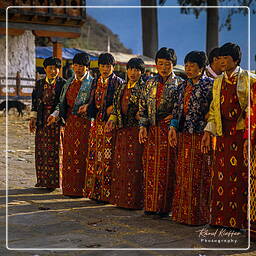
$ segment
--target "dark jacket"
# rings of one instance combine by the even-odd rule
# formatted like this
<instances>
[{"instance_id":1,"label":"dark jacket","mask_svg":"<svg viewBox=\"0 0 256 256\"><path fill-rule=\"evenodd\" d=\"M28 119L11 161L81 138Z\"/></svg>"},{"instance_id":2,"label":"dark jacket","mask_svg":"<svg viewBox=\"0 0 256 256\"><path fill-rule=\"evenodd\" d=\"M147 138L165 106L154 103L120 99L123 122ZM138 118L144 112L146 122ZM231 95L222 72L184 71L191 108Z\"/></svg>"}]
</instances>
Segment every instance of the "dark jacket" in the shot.
<instances>
[{"instance_id":1,"label":"dark jacket","mask_svg":"<svg viewBox=\"0 0 256 256\"><path fill-rule=\"evenodd\" d=\"M44 125L44 104L42 100L43 100L43 93L44 89L45 79L41 79L37 81L34 89L32 93L32 106L31 111L33 111L37 112L37 119L36 123L37 127L43 127ZM66 80L60 77L59 76L56 80L55 95L54 105L52 107L52 112L54 112L56 106L58 105L61 92L61 91L63 87L66 82Z\"/></svg>"},{"instance_id":2,"label":"dark jacket","mask_svg":"<svg viewBox=\"0 0 256 256\"><path fill-rule=\"evenodd\" d=\"M139 102L143 89L144 91L145 84L143 80L142 81L142 77L131 90L131 95L129 99L127 114L126 115L122 114L122 110L121 101L124 91L127 86L127 82L125 82L119 87L118 88L115 93L113 103L113 110L111 114L112 118L116 119L116 124L118 128L129 127L134 127L139 126L139 122L136 118L136 115L139 110Z\"/></svg>"},{"instance_id":3,"label":"dark jacket","mask_svg":"<svg viewBox=\"0 0 256 256\"><path fill-rule=\"evenodd\" d=\"M107 112L107 108L112 105L113 105L113 100L114 94L116 90L124 81L124 80L114 74L110 75L108 82L108 86L106 95L104 99L102 114L103 114L102 119L102 121L107 121L108 119ZM98 111L95 104L95 94L97 86L97 82L99 78L99 77L93 80L91 89L89 103L88 112L88 116L91 118L96 118Z\"/></svg>"}]
</instances>

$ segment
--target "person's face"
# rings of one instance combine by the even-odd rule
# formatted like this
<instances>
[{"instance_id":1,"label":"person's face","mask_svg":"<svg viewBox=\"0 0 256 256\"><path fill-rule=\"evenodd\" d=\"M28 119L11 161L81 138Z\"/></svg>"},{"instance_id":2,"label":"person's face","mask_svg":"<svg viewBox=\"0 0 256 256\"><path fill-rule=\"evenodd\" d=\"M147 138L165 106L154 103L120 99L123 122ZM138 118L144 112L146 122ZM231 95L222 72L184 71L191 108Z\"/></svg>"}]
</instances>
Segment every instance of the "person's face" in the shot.
<instances>
[{"instance_id":1,"label":"person's face","mask_svg":"<svg viewBox=\"0 0 256 256\"><path fill-rule=\"evenodd\" d=\"M185 71L187 75L188 78L193 79L197 78L198 77L202 74L202 68L199 68L198 64L194 62L186 62L185 65Z\"/></svg>"},{"instance_id":2,"label":"person's face","mask_svg":"<svg viewBox=\"0 0 256 256\"><path fill-rule=\"evenodd\" d=\"M220 65L221 71L229 71L235 69L237 65L237 61L234 61L232 57L230 56L220 56Z\"/></svg>"},{"instance_id":3,"label":"person's face","mask_svg":"<svg viewBox=\"0 0 256 256\"><path fill-rule=\"evenodd\" d=\"M101 75L104 79L108 78L113 72L114 70L114 66L109 64L99 64L99 71Z\"/></svg>"},{"instance_id":4,"label":"person's face","mask_svg":"<svg viewBox=\"0 0 256 256\"><path fill-rule=\"evenodd\" d=\"M136 82L140 79L141 75L141 70L134 68L128 68L127 70L127 74L129 81L133 82L132 83Z\"/></svg>"},{"instance_id":5,"label":"person's face","mask_svg":"<svg viewBox=\"0 0 256 256\"><path fill-rule=\"evenodd\" d=\"M86 72L87 71L87 67L82 65L80 65L76 63L74 64L73 65L73 69L77 77L78 78L84 77L83 76Z\"/></svg>"},{"instance_id":6,"label":"person's face","mask_svg":"<svg viewBox=\"0 0 256 256\"><path fill-rule=\"evenodd\" d=\"M220 62L220 57L213 57L213 64L212 62L214 69L214 70L216 74L220 74L222 72Z\"/></svg>"},{"instance_id":7,"label":"person's face","mask_svg":"<svg viewBox=\"0 0 256 256\"><path fill-rule=\"evenodd\" d=\"M46 75L48 79L55 79L58 75L60 71L60 69L55 65L51 65L47 66L46 68L44 68Z\"/></svg>"},{"instance_id":8,"label":"person's face","mask_svg":"<svg viewBox=\"0 0 256 256\"><path fill-rule=\"evenodd\" d=\"M172 73L173 69L173 65L172 61L164 59L162 59L158 58L157 60L156 67L158 72L163 78L167 77Z\"/></svg>"}]
</instances>

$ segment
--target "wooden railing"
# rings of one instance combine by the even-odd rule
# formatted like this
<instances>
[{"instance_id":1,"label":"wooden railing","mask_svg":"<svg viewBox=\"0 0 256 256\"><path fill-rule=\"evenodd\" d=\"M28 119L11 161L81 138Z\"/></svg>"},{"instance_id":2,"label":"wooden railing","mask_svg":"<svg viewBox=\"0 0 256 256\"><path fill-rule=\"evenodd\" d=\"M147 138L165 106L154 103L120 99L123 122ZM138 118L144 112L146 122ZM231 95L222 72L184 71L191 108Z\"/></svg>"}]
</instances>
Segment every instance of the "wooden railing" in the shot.
<instances>
[{"instance_id":1,"label":"wooden railing","mask_svg":"<svg viewBox=\"0 0 256 256\"><path fill-rule=\"evenodd\" d=\"M6 82L6 77L0 77L0 99L4 99L6 96L6 93L10 99L31 99L33 89L35 85L35 79L31 78L24 78L20 77L20 73L18 71L16 77L8 77L7 81Z\"/></svg>"}]
</instances>

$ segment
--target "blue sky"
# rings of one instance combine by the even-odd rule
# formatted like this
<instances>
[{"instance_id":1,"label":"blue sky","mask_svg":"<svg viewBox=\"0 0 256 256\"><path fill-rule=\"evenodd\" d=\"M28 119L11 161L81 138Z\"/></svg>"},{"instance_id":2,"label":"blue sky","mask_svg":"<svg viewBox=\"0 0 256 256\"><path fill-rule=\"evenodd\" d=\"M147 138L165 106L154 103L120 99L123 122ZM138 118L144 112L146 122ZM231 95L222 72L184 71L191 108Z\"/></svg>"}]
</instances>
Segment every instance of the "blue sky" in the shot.
<instances>
[{"instance_id":1,"label":"blue sky","mask_svg":"<svg viewBox=\"0 0 256 256\"><path fill-rule=\"evenodd\" d=\"M181 14L179 8L166 8L169 6L177 6L177 0L167 0L163 8L158 8L158 18L159 48L164 46L174 48L178 57L178 64L183 64L184 57L190 50L205 50L206 40L206 13L202 12L197 20L193 14L187 15ZM99 22L105 25L118 35L121 41L127 48L131 48L134 54L142 54L141 11L139 8L108 8L87 8L87 13L93 17ZM241 14L237 14L232 17L232 30L228 32L226 28L221 30L219 35L220 45L230 41L239 44L242 50L243 55L241 65L243 68L248 69L248 17ZM87 7L92 6L140 6L140 0L86 0ZM255 59L256 49L256 15L251 15L251 69L256 69L256 63ZM220 9L220 24L225 19L228 9Z\"/></svg>"}]
</instances>

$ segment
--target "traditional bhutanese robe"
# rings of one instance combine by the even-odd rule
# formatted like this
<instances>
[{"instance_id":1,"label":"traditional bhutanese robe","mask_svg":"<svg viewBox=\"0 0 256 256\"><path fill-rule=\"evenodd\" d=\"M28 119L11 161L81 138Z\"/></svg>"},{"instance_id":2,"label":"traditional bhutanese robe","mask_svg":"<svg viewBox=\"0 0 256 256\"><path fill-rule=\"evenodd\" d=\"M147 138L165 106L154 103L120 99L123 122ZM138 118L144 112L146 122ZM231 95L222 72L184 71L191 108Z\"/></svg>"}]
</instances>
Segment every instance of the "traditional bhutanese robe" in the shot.
<instances>
[{"instance_id":1,"label":"traditional bhutanese robe","mask_svg":"<svg viewBox=\"0 0 256 256\"><path fill-rule=\"evenodd\" d=\"M140 121L140 126L144 126L147 127L148 133L148 138L144 146L143 160L144 178L144 210L152 212L166 213L170 212L173 193L175 178L175 168L176 154L175 150L170 147L168 141L168 125L163 119L172 113L174 101L174 94L177 89L178 84L183 80L172 73L165 83L163 83L162 78L158 75L147 81L145 89L143 92L140 102L140 114L142 117Z\"/></svg>"},{"instance_id":2,"label":"traditional bhutanese robe","mask_svg":"<svg viewBox=\"0 0 256 256\"><path fill-rule=\"evenodd\" d=\"M210 200L211 162L209 156L201 153L201 142L206 122L205 116L209 110L210 105L212 98L212 93L213 79L206 77L202 77L197 84L193 84L191 80L188 80L182 83L178 88L176 100L173 111L173 118L170 124L178 130L178 145L176 173L176 184L172 204L172 220L185 224L196 225L200 225L207 224L209 221Z\"/></svg>"},{"instance_id":3,"label":"traditional bhutanese robe","mask_svg":"<svg viewBox=\"0 0 256 256\"><path fill-rule=\"evenodd\" d=\"M243 136L245 125L244 119L246 105L241 104L241 94L248 89L248 83L241 83L247 80L239 81L240 71L238 67L229 79L225 73L221 82L220 91L216 92L217 79L214 83L215 89L213 93L219 93L220 102L213 101L212 105L216 108L218 105L222 122L217 125L221 128L217 132L218 138L217 136L216 154L213 172L211 197L211 215L210 224L213 225L223 226L237 228L247 228L247 222L248 176L248 170L245 164L246 162L243 158ZM239 91L240 95L238 93L238 89L243 89ZM248 95L244 95L247 99L248 99ZM213 94L213 98L217 96ZM210 119L211 117L211 110L210 112Z\"/></svg>"},{"instance_id":4,"label":"traditional bhutanese robe","mask_svg":"<svg viewBox=\"0 0 256 256\"><path fill-rule=\"evenodd\" d=\"M65 129L63 143L63 153L62 176L62 187L63 195L70 196L83 196L83 192L86 170L86 158L88 150L88 142L89 132L91 124L90 120L83 115L79 115L77 112L80 106L88 103L89 99L92 78L88 72L82 80L75 79L74 77L69 80L64 88L61 96L60 111L60 117L65 119Z\"/></svg>"},{"instance_id":5,"label":"traditional bhutanese robe","mask_svg":"<svg viewBox=\"0 0 256 256\"><path fill-rule=\"evenodd\" d=\"M32 102L31 117L36 117L36 125L35 148L35 159L37 182L35 187L59 188L60 177L59 170L59 151L61 150L60 145L60 124L58 123L47 126L47 120L49 116L54 110L56 106L59 102L59 98L62 88L65 83L65 80L61 78L57 78L53 83L49 83L48 80L44 79L38 80L32 94Z\"/></svg>"},{"instance_id":6,"label":"traditional bhutanese robe","mask_svg":"<svg viewBox=\"0 0 256 256\"><path fill-rule=\"evenodd\" d=\"M251 87L251 95L250 100L251 98L250 119L250 137L251 141L250 148L250 223L250 227L251 239L256 240L256 81ZM248 128L249 124L248 121L248 117L246 120L246 129L244 137L248 140Z\"/></svg>"},{"instance_id":7,"label":"traditional bhutanese robe","mask_svg":"<svg viewBox=\"0 0 256 256\"><path fill-rule=\"evenodd\" d=\"M94 79L90 96L89 109L89 116L95 119L90 131L87 159L85 187L84 188L84 195L89 198L108 202L111 194L111 183L112 163L115 138L115 132L106 133L104 129L106 122L108 119L107 112L107 108L113 104L114 91L120 86L123 80L113 74L105 81L100 78Z\"/></svg>"},{"instance_id":8,"label":"traditional bhutanese robe","mask_svg":"<svg viewBox=\"0 0 256 256\"><path fill-rule=\"evenodd\" d=\"M114 204L120 207L135 209L141 209L143 206L143 170L142 161L143 145L139 144L138 136L139 130L139 122L135 117L139 110L139 99L145 83L141 80L130 87L130 83L125 83L117 89L114 99L113 110L109 120L111 120L117 125L117 130L114 154L113 163L110 203Z\"/></svg>"}]
</instances>

